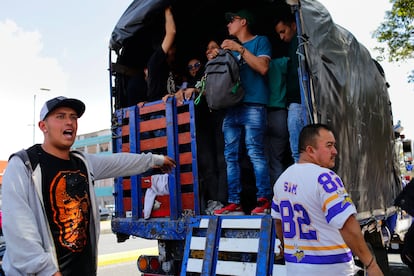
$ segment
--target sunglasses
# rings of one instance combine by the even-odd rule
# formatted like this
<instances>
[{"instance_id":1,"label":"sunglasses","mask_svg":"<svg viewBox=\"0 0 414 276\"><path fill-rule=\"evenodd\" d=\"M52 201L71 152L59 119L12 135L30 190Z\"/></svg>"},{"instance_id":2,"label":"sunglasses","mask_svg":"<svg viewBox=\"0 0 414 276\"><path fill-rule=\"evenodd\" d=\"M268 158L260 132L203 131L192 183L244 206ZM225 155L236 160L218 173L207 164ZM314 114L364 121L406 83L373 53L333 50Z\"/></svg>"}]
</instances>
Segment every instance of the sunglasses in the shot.
<instances>
[{"instance_id":1,"label":"sunglasses","mask_svg":"<svg viewBox=\"0 0 414 276\"><path fill-rule=\"evenodd\" d=\"M193 68L196 69L200 67L201 65L201 63L199 62L196 63L192 65L188 65L187 68L188 70L192 70Z\"/></svg>"}]
</instances>

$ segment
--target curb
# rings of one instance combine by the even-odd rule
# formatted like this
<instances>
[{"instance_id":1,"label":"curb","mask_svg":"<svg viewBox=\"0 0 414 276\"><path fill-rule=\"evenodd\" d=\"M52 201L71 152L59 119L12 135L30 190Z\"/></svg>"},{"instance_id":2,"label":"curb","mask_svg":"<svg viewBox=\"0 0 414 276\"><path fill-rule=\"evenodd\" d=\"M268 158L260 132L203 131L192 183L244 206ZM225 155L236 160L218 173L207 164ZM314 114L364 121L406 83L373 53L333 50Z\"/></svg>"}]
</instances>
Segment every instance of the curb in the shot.
<instances>
[{"instance_id":1,"label":"curb","mask_svg":"<svg viewBox=\"0 0 414 276\"><path fill-rule=\"evenodd\" d=\"M150 248L146 248L135 250L127 251L116 253L106 254L102 255L98 255L98 265L99 267L116 264L128 262L137 261L139 256L142 255L158 255L158 248L156 247L152 247Z\"/></svg>"}]
</instances>

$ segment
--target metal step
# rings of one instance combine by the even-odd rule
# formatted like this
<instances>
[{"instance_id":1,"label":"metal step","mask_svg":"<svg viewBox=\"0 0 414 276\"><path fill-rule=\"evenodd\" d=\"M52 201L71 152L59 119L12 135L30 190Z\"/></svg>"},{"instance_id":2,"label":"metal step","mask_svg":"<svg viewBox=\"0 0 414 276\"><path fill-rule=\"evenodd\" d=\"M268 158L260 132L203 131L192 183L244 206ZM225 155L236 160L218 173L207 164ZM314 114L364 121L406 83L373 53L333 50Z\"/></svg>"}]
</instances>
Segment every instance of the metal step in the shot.
<instances>
[{"instance_id":1,"label":"metal step","mask_svg":"<svg viewBox=\"0 0 414 276\"><path fill-rule=\"evenodd\" d=\"M191 225L187 235L185 249L181 271L181 275L261 275L286 275L285 267L279 257L279 240L275 239L275 229L273 219L268 215L263 216L205 216Z\"/></svg>"}]
</instances>

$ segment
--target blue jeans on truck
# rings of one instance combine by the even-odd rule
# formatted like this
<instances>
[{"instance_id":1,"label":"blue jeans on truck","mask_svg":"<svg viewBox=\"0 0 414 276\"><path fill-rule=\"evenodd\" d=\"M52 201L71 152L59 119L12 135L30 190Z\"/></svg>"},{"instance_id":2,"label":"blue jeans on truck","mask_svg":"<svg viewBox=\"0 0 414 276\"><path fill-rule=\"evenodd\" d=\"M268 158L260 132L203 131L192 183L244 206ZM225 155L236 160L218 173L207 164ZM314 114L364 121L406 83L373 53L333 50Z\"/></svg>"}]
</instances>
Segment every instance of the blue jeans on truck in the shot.
<instances>
[{"instance_id":1,"label":"blue jeans on truck","mask_svg":"<svg viewBox=\"0 0 414 276\"><path fill-rule=\"evenodd\" d=\"M240 197L241 189L239 156L241 139L244 139L247 153L253 166L255 176L257 191L257 198L266 198L270 199L272 196L272 191L270 185L269 170L267 161L265 157L264 148L264 138L266 131L266 107L261 105L253 105L243 104L229 109L226 114L223 123L223 129L225 144L224 153L227 165L228 193L228 202L233 203L240 204Z\"/></svg>"},{"instance_id":2,"label":"blue jeans on truck","mask_svg":"<svg viewBox=\"0 0 414 276\"><path fill-rule=\"evenodd\" d=\"M305 124L302 105L298 103L290 103L288 107L288 123L289 137L290 145L292 153L292 156L296 164L299 160L299 155L300 157L299 148L299 139L300 133Z\"/></svg>"}]
</instances>

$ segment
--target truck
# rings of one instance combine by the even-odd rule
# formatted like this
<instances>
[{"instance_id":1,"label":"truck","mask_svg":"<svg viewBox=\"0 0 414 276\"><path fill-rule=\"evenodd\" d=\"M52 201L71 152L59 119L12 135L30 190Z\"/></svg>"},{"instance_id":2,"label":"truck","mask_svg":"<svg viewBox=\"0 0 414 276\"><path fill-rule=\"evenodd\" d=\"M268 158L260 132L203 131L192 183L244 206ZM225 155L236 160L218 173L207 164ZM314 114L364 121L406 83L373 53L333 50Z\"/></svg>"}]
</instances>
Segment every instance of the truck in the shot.
<instances>
[{"instance_id":1,"label":"truck","mask_svg":"<svg viewBox=\"0 0 414 276\"><path fill-rule=\"evenodd\" d=\"M175 0L134 0L121 16L111 35L109 46L109 74L113 143L113 152L144 152L149 151L167 154L176 160L178 166L168 176L162 187L154 187L160 172L153 171L146 174L116 179L114 191L115 203L115 213L111 221L111 227L120 243L132 236L158 241L158 256L140 256L137 261L138 270L145 275L285 275L284 262L279 250L280 243L275 234L274 222L270 215L254 216L211 216L202 214L200 210L200 193L198 175L194 100L177 103L174 98L137 105L128 103L128 84L141 73L152 50L152 45L163 33L163 10L168 6L172 7L177 28L177 61L182 61L196 53L204 53L205 46L211 37L223 39L227 37L226 30L225 12L247 8L256 15L255 32L267 36L272 44L275 57L283 55L283 43L277 38L272 25L274 15L287 7L295 13L298 30L299 79L302 97L302 105L307 123L325 123L333 127L337 141L338 155L335 170L341 177L358 211L357 217L365 238L385 274L391 273L387 254L394 237L394 227L389 222L391 218L399 218L399 210L393 206L393 201L403 187L393 128L393 115L384 72L368 51L349 31L334 23L327 9L316 0L283 1L251 0L207 1ZM155 200L150 201L150 217L144 217L147 193L155 193ZM162 135L152 136L147 133L162 130ZM391 247L397 250L401 244L399 239L397 247Z\"/></svg>"}]
</instances>

